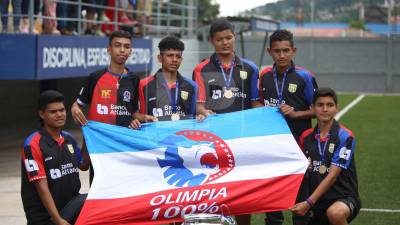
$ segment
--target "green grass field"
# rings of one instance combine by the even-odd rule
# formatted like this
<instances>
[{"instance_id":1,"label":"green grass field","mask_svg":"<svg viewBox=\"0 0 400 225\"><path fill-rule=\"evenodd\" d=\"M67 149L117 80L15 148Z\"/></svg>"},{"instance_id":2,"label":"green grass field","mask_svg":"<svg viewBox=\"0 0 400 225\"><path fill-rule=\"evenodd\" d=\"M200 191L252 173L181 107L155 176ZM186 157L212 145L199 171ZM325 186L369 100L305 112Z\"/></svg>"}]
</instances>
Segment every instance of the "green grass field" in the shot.
<instances>
[{"instance_id":1,"label":"green grass field","mask_svg":"<svg viewBox=\"0 0 400 225\"><path fill-rule=\"evenodd\" d=\"M399 146L400 138L400 96L367 96L356 105L341 118L340 122L353 131L356 138L356 162L359 186L359 190L362 201L362 208L375 209L391 209L400 210L400 150ZM381 212L371 212L361 211L358 216L351 224L358 225L400 225L400 212L385 213ZM340 107L343 108L354 99L358 96L356 95L339 95L339 101ZM260 225L264 224L264 214L257 214L252 217L252 225ZM292 224L290 212L285 212L285 225Z\"/></svg>"}]
</instances>

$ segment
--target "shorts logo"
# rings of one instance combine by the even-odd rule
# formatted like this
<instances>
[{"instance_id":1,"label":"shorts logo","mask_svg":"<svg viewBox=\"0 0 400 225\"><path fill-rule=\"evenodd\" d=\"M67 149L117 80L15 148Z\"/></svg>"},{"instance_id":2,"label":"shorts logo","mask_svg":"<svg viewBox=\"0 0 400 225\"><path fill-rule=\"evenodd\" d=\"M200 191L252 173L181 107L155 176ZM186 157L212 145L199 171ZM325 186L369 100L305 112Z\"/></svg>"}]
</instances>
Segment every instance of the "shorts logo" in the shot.
<instances>
[{"instance_id":1,"label":"shorts logo","mask_svg":"<svg viewBox=\"0 0 400 225\"><path fill-rule=\"evenodd\" d=\"M38 171L39 169L37 162L34 160L25 159L24 161L25 167L28 173L29 172Z\"/></svg>"},{"instance_id":2,"label":"shorts logo","mask_svg":"<svg viewBox=\"0 0 400 225\"><path fill-rule=\"evenodd\" d=\"M101 94L102 98L110 98L111 96L111 90L101 90Z\"/></svg>"},{"instance_id":3,"label":"shorts logo","mask_svg":"<svg viewBox=\"0 0 400 225\"><path fill-rule=\"evenodd\" d=\"M157 159L159 165L163 170L163 175L166 182L170 185L177 187L191 187L209 183L210 182L218 179L233 170L235 166L235 162L234 155L228 145L220 138L214 134L208 132L196 130L185 130L176 133L166 138L157 144L166 146L165 157Z\"/></svg>"},{"instance_id":4,"label":"shorts logo","mask_svg":"<svg viewBox=\"0 0 400 225\"><path fill-rule=\"evenodd\" d=\"M100 104L97 104L97 113L101 115L107 115L108 113L108 107L104 105Z\"/></svg>"},{"instance_id":5,"label":"shorts logo","mask_svg":"<svg viewBox=\"0 0 400 225\"><path fill-rule=\"evenodd\" d=\"M289 83L288 90L290 93L295 93L297 89L297 85L295 84Z\"/></svg>"},{"instance_id":6,"label":"shorts logo","mask_svg":"<svg viewBox=\"0 0 400 225\"><path fill-rule=\"evenodd\" d=\"M67 144L67 147L70 153L73 154L74 154L74 149L72 144Z\"/></svg>"},{"instance_id":7,"label":"shorts logo","mask_svg":"<svg viewBox=\"0 0 400 225\"><path fill-rule=\"evenodd\" d=\"M247 71L240 71L240 78L244 80L247 79L248 73L247 75Z\"/></svg>"},{"instance_id":8,"label":"shorts logo","mask_svg":"<svg viewBox=\"0 0 400 225\"><path fill-rule=\"evenodd\" d=\"M123 101L126 102L130 102L131 100L131 93L128 91L124 91L123 96Z\"/></svg>"},{"instance_id":9,"label":"shorts logo","mask_svg":"<svg viewBox=\"0 0 400 225\"><path fill-rule=\"evenodd\" d=\"M186 91L181 91L181 96L182 100L185 100L185 102L188 98L189 93Z\"/></svg>"}]
</instances>

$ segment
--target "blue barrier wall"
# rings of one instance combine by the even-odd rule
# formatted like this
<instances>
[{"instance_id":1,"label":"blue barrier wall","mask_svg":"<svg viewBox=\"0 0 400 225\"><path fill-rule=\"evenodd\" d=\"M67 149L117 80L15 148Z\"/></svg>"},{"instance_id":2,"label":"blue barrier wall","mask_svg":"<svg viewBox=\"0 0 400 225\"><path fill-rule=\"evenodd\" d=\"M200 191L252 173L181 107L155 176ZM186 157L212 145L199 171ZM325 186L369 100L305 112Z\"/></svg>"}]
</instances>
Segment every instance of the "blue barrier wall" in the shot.
<instances>
[{"instance_id":1,"label":"blue barrier wall","mask_svg":"<svg viewBox=\"0 0 400 225\"><path fill-rule=\"evenodd\" d=\"M52 36L42 35L38 36L30 35L0 35L0 53L1 57L0 64L0 79L5 80L38 80L53 79L77 77L86 76L94 71L108 66L110 58L107 52L108 41L107 37L64 36ZM146 72L151 71L152 65L152 39L133 39L133 50L131 55L126 64L130 71L137 72Z\"/></svg>"},{"instance_id":2,"label":"blue barrier wall","mask_svg":"<svg viewBox=\"0 0 400 225\"><path fill-rule=\"evenodd\" d=\"M1 34L0 35L0 79L9 80L32 80L36 78L36 37L32 35Z\"/></svg>"}]
</instances>

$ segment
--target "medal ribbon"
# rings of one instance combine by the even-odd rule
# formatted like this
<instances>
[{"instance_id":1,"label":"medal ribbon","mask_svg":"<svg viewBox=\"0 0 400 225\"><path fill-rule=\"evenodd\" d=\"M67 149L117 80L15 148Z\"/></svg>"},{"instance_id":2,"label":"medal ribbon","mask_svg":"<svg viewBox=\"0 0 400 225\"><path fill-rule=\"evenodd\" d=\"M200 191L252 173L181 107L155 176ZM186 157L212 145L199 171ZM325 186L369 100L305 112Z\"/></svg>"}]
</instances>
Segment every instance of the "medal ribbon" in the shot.
<instances>
[{"instance_id":1,"label":"medal ribbon","mask_svg":"<svg viewBox=\"0 0 400 225\"><path fill-rule=\"evenodd\" d=\"M283 75L282 84L281 82L281 86L279 89L278 80L277 76L278 78L276 67L274 67L273 72L274 79L276 90L278 96L279 102L279 104L282 104L283 98L283 91L286 79L287 74L290 68L290 67L286 69Z\"/></svg>"},{"instance_id":2,"label":"medal ribbon","mask_svg":"<svg viewBox=\"0 0 400 225\"><path fill-rule=\"evenodd\" d=\"M172 112L175 113L176 113L177 109L178 98L179 88L179 84L178 77L176 81L175 94L174 98L172 98L172 91L169 87L163 75L161 73L161 82L163 86L167 93L167 95L170 105L172 108Z\"/></svg>"},{"instance_id":3,"label":"medal ribbon","mask_svg":"<svg viewBox=\"0 0 400 225\"><path fill-rule=\"evenodd\" d=\"M230 64L230 70L228 78L227 79L225 71L221 63L216 56L216 61L218 62L221 72L225 82L225 87L228 88L229 88L231 84L232 76L234 68L235 63L235 59L234 58Z\"/></svg>"},{"instance_id":4,"label":"medal ribbon","mask_svg":"<svg viewBox=\"0 0 400 225\"><path fill-rule=\"evenodd\" d=\"M320 133L318 130L317 134L317 138L319 154L320 154L322 163L323 164L325 165L325 155L326 147L329 141L330 135L329 133L324 144L323 148L321 148Z\"/></svg>"}]
</instances>

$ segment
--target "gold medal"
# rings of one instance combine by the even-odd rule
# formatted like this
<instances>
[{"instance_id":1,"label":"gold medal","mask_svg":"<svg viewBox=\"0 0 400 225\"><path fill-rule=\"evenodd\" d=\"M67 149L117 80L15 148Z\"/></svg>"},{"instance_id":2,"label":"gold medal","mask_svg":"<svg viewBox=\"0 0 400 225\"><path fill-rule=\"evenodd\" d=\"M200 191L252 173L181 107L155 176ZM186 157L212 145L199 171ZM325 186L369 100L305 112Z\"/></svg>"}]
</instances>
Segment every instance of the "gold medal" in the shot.
<instances>
[{"instance_id":1,"label":"gold medal","mask_svg":"<svg viewBox=\"0 0 400 225\"><path fill-rule=\"evenodd\" d=\"M172 121L176 121L180 120L180 118L179 114L175 113L171 115L171 119Z\"/></svg>"},{"instance_id":2,"label":"gold medal","mask_svg":"<svg viewBox=\"0 0 400 225\"><path fill-rule=\"evenodd\" d=\"M319 173L321 174L325 174L327 170L327 167L324 165L320 165L319 168Z\"/></svg>"},{"instance_id":3,"label":"gold medal","mask_svg":"<svg viewBox=\"0 0 400 225\"><path fill-rule=\"evenodd\" d=\"M234 94L233 93L231 90L226 90L224 94L224 97L228 99L232 98Z\"/></svg>"}]
</instances>

